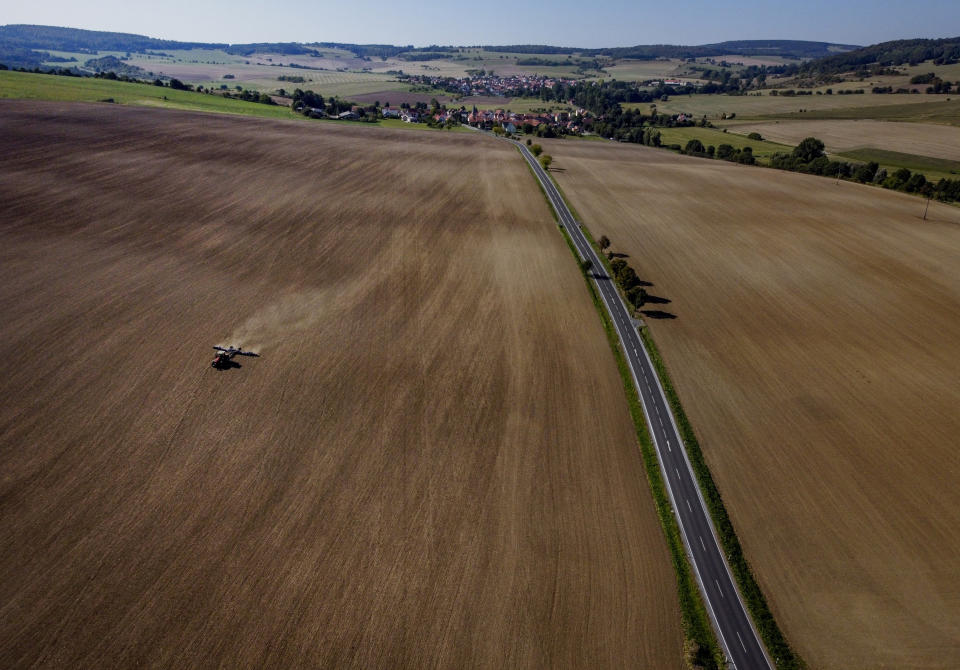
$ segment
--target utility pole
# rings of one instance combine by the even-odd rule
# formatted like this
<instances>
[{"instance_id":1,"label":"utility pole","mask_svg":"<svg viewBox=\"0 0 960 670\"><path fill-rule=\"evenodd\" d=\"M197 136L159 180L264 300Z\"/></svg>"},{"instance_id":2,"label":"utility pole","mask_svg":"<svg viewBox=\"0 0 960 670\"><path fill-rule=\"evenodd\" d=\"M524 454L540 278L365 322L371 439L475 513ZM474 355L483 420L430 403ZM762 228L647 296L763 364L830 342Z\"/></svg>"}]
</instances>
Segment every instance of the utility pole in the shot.
<instances>
[{"instance_id":1,"label":"utility pole","mask_svg":"<svg viewBox=\"0 0 960 670\"><path fill-rule=\"evenodd\" d=\"M927 214L929 207L931 197L928 197L927 200L925 207L923 218L924 222L927 218Z\"/></svg>"}]
</instances>

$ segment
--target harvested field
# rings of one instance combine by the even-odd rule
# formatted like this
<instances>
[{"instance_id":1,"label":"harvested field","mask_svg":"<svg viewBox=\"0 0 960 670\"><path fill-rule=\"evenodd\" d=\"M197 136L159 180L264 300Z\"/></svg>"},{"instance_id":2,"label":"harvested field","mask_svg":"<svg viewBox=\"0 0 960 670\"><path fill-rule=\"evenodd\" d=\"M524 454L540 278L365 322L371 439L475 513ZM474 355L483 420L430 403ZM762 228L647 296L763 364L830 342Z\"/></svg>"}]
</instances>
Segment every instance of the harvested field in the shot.
<instances>
[{"instance_id":1,"label":"harvested field","mask_svg":"<svg viewBox=\"0 0 960 670\"><path fill-rule=\"evenodd\" d=\"M525 165L509 146L478 136L269 121L101 105L1 101L0 332L7 352L0 367L0 665L7 667L681 667L681 635L674 574L656 517L618 373L584 283ZM219 373L208 365L216 343L255 347L263 356Z\"/></svg>"},{"instance_id":2,"label":"harvested field","mask_svg":"<svg viewBox=\"0 0 960 670\"><path fill-rule=\"evenodd\" d=\"M960 161L960 128L933 124L891 122L868 120L836 120L786 121L751 123L730 127L730 131L746 135L752 132L759 132L766 140L794 146L807 137L813 136L823 141L828 152L839 153L853 149L872 148Z\"/></svg>"},{"instance_id":3,"label":"harvested field","mask_svg":"<svg viewBox=\"0 0 960 670\"><path fill-rule=\"evenodd\" d=\"M813 668L955 668L960 657L960 451L960 335L960 209L932 203L928 221L922 221L924 200L862 185L687 157L637 146L553 140L540 142L559 169L557 179L595 236L606 234L662 301L650 308L677 318L648 319L754 570L788 639Z\"/></svg>"},{"instance_id":4,"label":"harvested field","mask_svg":"<svg viewBox=\"0 0 960 670\"><path fill-rule=\"evenodd\" d=\"M801 120L809 118L890 119L951 124L960 109L960 103L955 95L932 95L910 96L864 93L857 95L772 96L765 92L764 96L748 95L741 96L696 94L672 96L669 101L656 103L659 112L673 114L683 112L698 117L705 115L712 121L718 120L722 114L735 113L738 119L762 119L773 116L790 115ZM626 108L649 109L649 103L629 103ZM835 88L856 88L852 85L839 84Z\"/></svg>"}]
</instances>

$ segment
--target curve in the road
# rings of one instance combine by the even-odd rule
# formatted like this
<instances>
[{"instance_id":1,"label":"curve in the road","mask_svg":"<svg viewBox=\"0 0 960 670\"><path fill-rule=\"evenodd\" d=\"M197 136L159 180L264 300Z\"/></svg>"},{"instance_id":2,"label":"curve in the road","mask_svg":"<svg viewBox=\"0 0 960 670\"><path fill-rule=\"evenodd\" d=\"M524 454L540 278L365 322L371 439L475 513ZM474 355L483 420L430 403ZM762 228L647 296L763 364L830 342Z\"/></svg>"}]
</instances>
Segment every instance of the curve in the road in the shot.
<instances>
[{"instance_id":1,"label":"curve in the road","mask_svg":"<svg viewBox=\"0 0 960 670\"><path fill-rule=\"evenodd\" d=\"M518 147L542 186L562 225L572 239L581 259L592 261L593 279L614 324L629 365L637 391L640 397L675 516L678 521L685 547L714 627L731 667L738 670L769 669L773 666L748 613L730 571L661 384L629 312L612 281L603 271L604 267L552 181L534 157L521 142L510 141Z\"/></svg>"}]
</instances>

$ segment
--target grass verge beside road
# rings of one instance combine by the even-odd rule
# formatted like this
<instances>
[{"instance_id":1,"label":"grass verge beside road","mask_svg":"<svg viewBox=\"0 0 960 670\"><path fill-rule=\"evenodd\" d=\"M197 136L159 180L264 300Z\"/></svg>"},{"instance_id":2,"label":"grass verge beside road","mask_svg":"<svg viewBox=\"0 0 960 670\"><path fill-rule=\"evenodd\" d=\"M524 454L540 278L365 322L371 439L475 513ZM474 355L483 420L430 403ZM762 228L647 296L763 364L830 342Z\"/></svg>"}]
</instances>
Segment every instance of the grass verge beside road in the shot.
<instances>
[{"instance_id":1,"label":"grass verge beside road","mask_svg":"<svg viewBox=\"0 0 960 670\"><path fill-rule=\"evenodd\" d=\"M600 318L620 374L657 513L666 538L677 580L677 588L685 639L684 660L691 667L724 668L723 658L685 551L679 526L670 504L655 450L646 426L646 420L627 361L619 345L619 339L608 314L589 276L584 271L584 279L595 307ZM574 258L579 262L580 258L569 235L562 225L558 226Z\"/></svg>"},{"instance_id":2,"label":"grass verge beside road","mask_svg":"<svg viewBox=\"0 0 960 670\"><path fill-rule=\"evenodd\" d=\"M691 464L695 473L728 562L758 631L779 670L798 670L806 667L801 658L794 653L780 630L752 573L721 497L707 465L691 425L683 409L658 350L648 328L643 328L640 333L660 380L676 420Z\"/></svg>"}]
</instances>

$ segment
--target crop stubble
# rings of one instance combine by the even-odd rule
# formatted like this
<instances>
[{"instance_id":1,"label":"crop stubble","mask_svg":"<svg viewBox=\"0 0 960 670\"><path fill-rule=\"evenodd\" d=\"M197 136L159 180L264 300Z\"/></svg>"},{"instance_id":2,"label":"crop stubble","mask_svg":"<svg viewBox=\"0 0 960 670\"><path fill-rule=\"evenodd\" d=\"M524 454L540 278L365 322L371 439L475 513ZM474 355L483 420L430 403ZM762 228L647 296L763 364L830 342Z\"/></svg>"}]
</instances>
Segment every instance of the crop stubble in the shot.
<instances>
[{"instance_id":1,"label":"crop stubble","mask_svg":"<svg viewBox=\"0 0 960 670\"><path fill-rule=\"evenodd\" d=\"M553 155L559 182L595 235L608 234L616 251L626 252L640 277L654 283L648 292L672 301L649 306L676 315L676 319L648 319L755 573L786 636L812 668L955 667L960 654L960 496L957 439L960 428L960 210L932 202L928 221L922 221L924 200L869 187L808 176L679 156L645 147L544 140L544 149Z\"/></svg>"},{"instance_id":2,"label":"crop stubble","mask_svg":"<svg viewBox=\"0 0 960 670\"><path fill-rule=\"evenodd\" d=\"M807 137L813 136L823 141L830 152L841 152L861 148L873 148L960 161L960 128L940 125L868 120L835 120L789 121L785 120L742 124L730 129L741 135L758 132L767 140L794 146Z\"/></svg>"},{"instance_id":3,"label":"crop stubble","mask_svg":"<svg viewBox=\"0 0 960 670\"><path fill-rule=\"evenodd\" d=\"M579 274L524 166L512 149L481 137L286 123L100 105L4 102L0 106L0 260L0 331L5 350L0 369L0 665L80 667L181 666L526 667L681 666L681 638L674 577L655 515L615 366ZM212 343L257 346L263 356L221 373L209 368Z\"/></svg>"}]
</instances>

